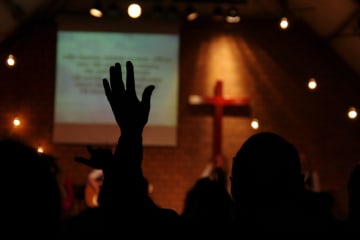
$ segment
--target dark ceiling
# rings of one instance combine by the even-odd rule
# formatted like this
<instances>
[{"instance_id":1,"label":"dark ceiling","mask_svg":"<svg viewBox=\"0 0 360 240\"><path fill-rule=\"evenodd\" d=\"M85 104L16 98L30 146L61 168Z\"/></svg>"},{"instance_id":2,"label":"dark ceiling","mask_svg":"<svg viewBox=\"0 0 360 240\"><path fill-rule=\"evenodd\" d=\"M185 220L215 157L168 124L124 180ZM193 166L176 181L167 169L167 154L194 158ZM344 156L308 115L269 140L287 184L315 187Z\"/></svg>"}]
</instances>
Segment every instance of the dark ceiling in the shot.
<instances>
[{"instance_id":1,"label":"dark ceiling","mask_svg":"<svg viewBox=\"0 0 360 240\"><path fill-rule=\"evenodd\" d=\"M238 8L242 16L247 17L268 17L266 16L279 17L285 13L292 17L295 20L300 20L306 23L324 42L328 44L360 75L360 1L352 0L242 0L139 0L134 2L143 4L143 14L149 13L157 3L164 8L176 7L179 11L183 11L190 4L199 9L201 14L209 14L216 5L226 8L233 6ZM16 32L24 26L34 23L35 21L54 17L61 14L87 14L90 7L95 4L95 0L6 0L2 0L0 4L0 42L4 42L13 37ZM134 1L115 0L104 0L100 3L109 10L112 6L116 6L118 13L124 14L127 5Z\"/></svg>"}]
</instances>

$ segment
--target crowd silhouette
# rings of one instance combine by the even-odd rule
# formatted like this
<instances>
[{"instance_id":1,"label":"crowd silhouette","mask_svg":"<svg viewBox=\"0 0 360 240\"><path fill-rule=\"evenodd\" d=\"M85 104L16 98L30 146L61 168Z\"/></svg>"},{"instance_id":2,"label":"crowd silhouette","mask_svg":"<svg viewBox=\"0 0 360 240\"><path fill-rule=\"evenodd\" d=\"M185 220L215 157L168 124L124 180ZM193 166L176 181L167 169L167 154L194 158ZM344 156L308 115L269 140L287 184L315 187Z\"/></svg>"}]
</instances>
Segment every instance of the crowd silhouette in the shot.
<instances>
[{"instance_id":1,"label":"crowd silhouette","mask_svg":"<svg viewBox=\"0 0 360 240\"><path fill-rule=\"evenodd\" d=\"M91 158L76 157L75 161L103 171L104 176L98 199L99 207L86 209L78 215L66 220L61 220L61 197L58 183L56 179L56 163L54 159L39 153L29 145L13 139L2 139L0 145L3 156L10 156L2 162L12 175L2 182L11 182L5 185L6 205L11 211L5 215L9 227L19 227L35 236L42 236L45 228L49 239L64 239L79 233L95 237L95 233L112 234L144 234L141 230L135 231L133 227L151 225L153 232L173 229L177 231L196 226L225 226L242 234L249 232L319 232L332 233L357 231L360 221L360 166L356 166L348 184L349 200L349 217L344 221L337 220L332 213L333 200L331 194L311 191L305 187L300 158L295 146L277 133L271 132L259 132L249 137L234 155L232 163L230 181L230 191L226 188L223 169L215 169L216 176L212 175L199 178L185 195L183 212L179 213L172 209L161 207L154 202L149 194L147 180L142 172L143 149L142 138L143 130L147 123L150 111L152 93L156 86L148 85L139 100L135 90L135 81L133 64L129 60L126 64L126 80L122 80L122 67L118 62L109 68L110 78L102 79L105 94L121 133L114 150L87 147ZM23 186L31 179L31 186ZM35 195L36 200L28 196Z\"/></svg>"}]
</instances>

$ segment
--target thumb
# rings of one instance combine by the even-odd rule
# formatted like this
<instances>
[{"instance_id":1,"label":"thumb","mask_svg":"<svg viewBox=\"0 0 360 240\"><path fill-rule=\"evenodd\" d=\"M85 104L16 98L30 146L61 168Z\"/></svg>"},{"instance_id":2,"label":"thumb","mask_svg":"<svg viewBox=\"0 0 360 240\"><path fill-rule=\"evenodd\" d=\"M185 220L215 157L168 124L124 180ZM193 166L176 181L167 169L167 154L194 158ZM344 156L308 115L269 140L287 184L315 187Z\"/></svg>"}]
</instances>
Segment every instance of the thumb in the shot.
<instances>
[{"instance_id":1,"label":"thumb","mask_svg":"<svg viewBox=\"0 0 360 240\"><path fill-rule=\"evenodd\" d=\"M155 88L155 86L154 85L150 85L146 87L143 92L142 97L142 102L149 110L150 106L150 102L152 93Z\"/></svg>"}]
</instances>

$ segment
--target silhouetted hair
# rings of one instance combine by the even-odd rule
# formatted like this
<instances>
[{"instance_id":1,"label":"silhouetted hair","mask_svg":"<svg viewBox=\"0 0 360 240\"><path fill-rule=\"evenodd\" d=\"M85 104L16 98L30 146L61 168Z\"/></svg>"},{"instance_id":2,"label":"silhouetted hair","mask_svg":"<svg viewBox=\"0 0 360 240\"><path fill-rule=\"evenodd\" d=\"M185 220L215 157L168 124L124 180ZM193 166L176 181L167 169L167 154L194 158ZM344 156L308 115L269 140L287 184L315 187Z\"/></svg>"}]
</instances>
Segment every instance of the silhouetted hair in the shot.
<instances>
[{"instance_id":1,"label":"silhouetted hair","mask_svg":"<svg viewBox=\"0 0 360 240\"><path fill-rule=\"evenodd\" d=\"M303 180L301 170L301 164L298 152L294 146L280 135L270 132L262 132L253 135L245 141L235 156L233 162L231 175L232 183L231 191L234 198L238 200L250 197L261 201L263 196L268 201L276 197L277 199L297 195L299 191L303 190Z\"/></svg>"},{"instance_id":2,"label":"silhouetted hair","mask_svg":"<svg viewBox=\"0 0 360 240\"><path fill-rule=\"evenodd\" d=\"M225 187L222 181L215 180L208 177L204 177L197 180L193 187L187 192L183 211L182 216L185 223L205 225L210 225L230 223L233 221L234 208L233 201L230 194Z\"/></svg>"}]
</instances>

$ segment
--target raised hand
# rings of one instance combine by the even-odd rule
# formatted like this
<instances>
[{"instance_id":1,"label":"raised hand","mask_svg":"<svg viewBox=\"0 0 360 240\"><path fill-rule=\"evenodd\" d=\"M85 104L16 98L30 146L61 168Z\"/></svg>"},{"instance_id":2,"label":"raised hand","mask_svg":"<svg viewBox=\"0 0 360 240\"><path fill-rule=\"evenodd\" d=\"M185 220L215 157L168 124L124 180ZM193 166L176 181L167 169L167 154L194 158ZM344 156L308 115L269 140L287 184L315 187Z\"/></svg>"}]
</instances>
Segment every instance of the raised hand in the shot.
<instances>
[{"instance_id":1,"label":"raised hand","mask_svg":"<svg viewBox=\"0 0 360 240\"><path fill-rule=\"evenodd\" d=\"M105 165L106 164L113 159L113 154L111 149L107 148L103 148L101 147L95 148L90 145L85 146L90 154L90 159L89 159L82 157L77 156L74 158L76 162L78 162L86 165L92 168L99 169L103 169Z\"/></svg>"},{"instance_id":2,"label":"raised hand","mask_svg":"<svg viewBox=\"0 0 360 240\"><path fill-rule=\"evenodd\" d=\"M150 109L150 102L152 93L155 87L152 84L146 87L143 92L141 102L136 95L135 87L134 70L132 62L128 61L126 63L126 89L122 77L122 71L120 63L115 63L115 65L110 67L110 81L103 79L103 85L107 99L111 107L116 121L121 131L121 135L136 136L142 135L142 131L148 120Z\"/></svg>"}]
</instances>

